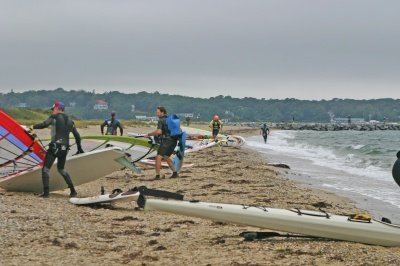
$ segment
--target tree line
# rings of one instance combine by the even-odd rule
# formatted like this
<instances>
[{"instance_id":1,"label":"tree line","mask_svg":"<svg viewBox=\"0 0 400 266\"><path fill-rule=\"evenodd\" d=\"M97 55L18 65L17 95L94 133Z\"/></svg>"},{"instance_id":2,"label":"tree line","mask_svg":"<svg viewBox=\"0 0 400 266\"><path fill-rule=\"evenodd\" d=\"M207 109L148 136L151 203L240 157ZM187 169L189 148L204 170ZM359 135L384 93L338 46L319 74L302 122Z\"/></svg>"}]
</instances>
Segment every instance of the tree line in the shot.
<instances>
[{"instance_id":1,"label":"tree line","mask_svg":"<svg viewBox=\"0 0 400 266\"><path fill-rule=\"evenodd\" d=\"M103 119L109 116L110 111L116 111L119 118L124 119L133 119L137 116L155 116L155 110L157 106L161 105L166 107L169 113L194 113L193 121L210 121L215 113L222 118L233 122L248 121L255 121L286 122L290 121L307 122L329 122L332 116L346 118L350 116L354 118L363 118L367 121L372 120L396 122L400 120L400 99L393 99L389 98L368 100L338 99L324 100L300 100L292 98L280 99L259 99L250 97L240 98L234 98L230 96L219 96L207 98L198 98L176 95L162 94L157 92L151 93L146 92L126 93L115 91L100 93L78 90L67 91L62 88L52 90L46 90L0 93L0 107L6 108L22 106L22 107L48 109L55 100L61 100L66 104L68 113L83 119ZM99 99L108 103L108 110L95 110L94 106Z\"/></svg>"}]
</instances>

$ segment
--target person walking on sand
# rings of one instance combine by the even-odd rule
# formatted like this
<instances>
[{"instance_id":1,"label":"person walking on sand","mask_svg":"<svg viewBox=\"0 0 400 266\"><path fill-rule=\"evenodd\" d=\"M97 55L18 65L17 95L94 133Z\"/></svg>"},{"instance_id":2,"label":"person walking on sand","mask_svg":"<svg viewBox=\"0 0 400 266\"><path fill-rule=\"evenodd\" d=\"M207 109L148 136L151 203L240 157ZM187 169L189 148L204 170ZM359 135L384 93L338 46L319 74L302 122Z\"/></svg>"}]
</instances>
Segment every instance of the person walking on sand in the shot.
<instances>
[{"instance_id":1,"label":"person walking on sand","mask_svg":"<svg viewBox=\"0 0 400 266\"><path fill-rule=\"evenodd\" d=\"M77 154L83 153L80 136L73 122L64 112L65 106L63 102L55 101L51 109L52 113L48 119L41 123L32 126L33 129L42 129L51 126L51 140L46 154L42 172L43 192L38 196L45 198L49 198L49 178L50 180L49 172L56 158L57 160L57 170L63 177L70 190L70 198L78 195L75 189L70 176L64 168L69 148L69 135L72 131L77 145Z\"/></svg>"},{"instance_id":2,"label":"person walking on sand","mask_svg":"<svg viewBox=\"0 0 400 266\"><path fill-rule=\"evenodd\" d=\"M263 136L264 142L266 145L268 135L269 135L270 130L268 129L270 128L268 128L266 123L264 123L260 130L260 134Z\"/></svg>"},{"instance_id":3,"label":"person walking on sand","mask_svg":"<svg viewBox=\"0 0 400 266\"><path fill-rule=\"evenodd\" d=\"M223 123L219 120L219 116L218 115L214 115L213 119L210 123L209 126L212 130L212 133L214 141L217 142L218 140L218 135L221 129L222 132Z\"/></svg>"},{"instance_id":4,"label":"person walking on sand","mask_svg":"<svg viewBox=\"0 0 400 266\"><path fill-rule=\"evenodd\" d=\"M177 139L170 136L170 132L168 128L167 119L167 110L161 106L157 106L156 111L157 117L159 118L157 128L156 130L143 136L146 138L153 136L158 136L160 141L160 146L157 152L155 168L156 173L155 180L160 179L161 163L162 159L166 161L169 167L173 172L170 178L175 178L179 177L177 172L170 157L174 151L177 144Z\"/></svg>"},{"instance_id":5,"label":"person walking on sand","mask_svg":"<svg viewBox=\"0 0 400 266\"><path fill-rule=\"evenodd\" d=\"M120 130L120 134L122 137L123 133L123 128L121 122L117 119L116 118L116 112L114 111L112 112L111 113L111 118L107 119L102 123L100 127L101 129L101 134L104 135L104 127L107 127L106 131L106 135L117 135L117 131L118 127Z\"/></svg>"}]
</instances>

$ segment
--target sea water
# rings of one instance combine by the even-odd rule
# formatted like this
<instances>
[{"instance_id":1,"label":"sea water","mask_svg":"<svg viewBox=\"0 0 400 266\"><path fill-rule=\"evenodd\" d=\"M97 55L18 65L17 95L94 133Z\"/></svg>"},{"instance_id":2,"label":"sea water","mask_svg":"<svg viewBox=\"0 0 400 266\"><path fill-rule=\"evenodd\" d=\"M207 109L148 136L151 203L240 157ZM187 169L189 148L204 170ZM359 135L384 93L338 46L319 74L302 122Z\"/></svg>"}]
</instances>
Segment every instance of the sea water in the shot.
<instances>
[{"instance_id":1,"label":"sea water","mask_svg":"<svg viewBox=\"0 0 400 266\"><path fill-rule=\"evenodd\" d=\"M247 139L247 146L257 150L266 156L270 162L285 163L291 167L289 178L302 182L308 185L329 191L349 198L355 201L358 206L366 210L376 218L385 217L390 219L395 223L400 223L400 188L392 178L391 170L396 159L396 154L400 147L400 131L349 131L272 131L265 145L261 136L254 136Z\"/></svg>"}]
</instances>

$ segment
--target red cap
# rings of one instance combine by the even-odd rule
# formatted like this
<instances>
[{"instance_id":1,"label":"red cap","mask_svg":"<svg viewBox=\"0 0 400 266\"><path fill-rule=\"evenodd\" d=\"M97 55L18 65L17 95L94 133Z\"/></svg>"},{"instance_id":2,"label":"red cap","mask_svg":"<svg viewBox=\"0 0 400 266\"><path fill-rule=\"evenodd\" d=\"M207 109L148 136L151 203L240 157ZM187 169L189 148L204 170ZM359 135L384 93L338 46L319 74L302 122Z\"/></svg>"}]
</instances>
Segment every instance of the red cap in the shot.
<instances>
[{"instance_id":1,"label":"red cap","mask_svg":"<svg viewBox=\"0 0 400 266\"><path fill-rule=\"evenodd\" d=\"M59 101L58 101L54 102L54 103L51 109L52 110L56 107L61 110L64 110L65 106L63 102Z\"/></svg>"}]
</instances>

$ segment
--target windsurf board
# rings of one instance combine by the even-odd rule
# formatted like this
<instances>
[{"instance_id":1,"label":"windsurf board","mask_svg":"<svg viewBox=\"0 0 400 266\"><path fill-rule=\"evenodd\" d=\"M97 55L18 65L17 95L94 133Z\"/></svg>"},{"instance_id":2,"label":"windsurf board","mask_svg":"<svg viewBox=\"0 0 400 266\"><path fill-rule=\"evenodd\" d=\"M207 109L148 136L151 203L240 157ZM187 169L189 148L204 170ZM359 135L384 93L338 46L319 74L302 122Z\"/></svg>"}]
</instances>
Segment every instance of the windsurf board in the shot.
<instances>
[{"instance_id":1,"label":"windsurf board","mask_svg":"<svg viewBox=\"0 0 400 266\"><path fill-rule=\"evenodd\" d=\"M72 181L75 186L90 182L109 174L122 168L118 160L125 157L125 155L121 148L115 147L111 147L109 148L103 149L67 157L67 161L65 167L66 171L70 174ZM0 179L0 186L6 190L10 191L33 192L43 192L42 176L41 178L42 168L40 167L35 167L35 168L12 175ZM67 185L62 176L58 173L57 169L56 160L50 171L50 191L54 191L66 189Z\"/></svg>"},{"instance_id":2,"label":"windsurf board","mask_svg":"<svg viewBox=\"0 0 400 266\"><path fill-rule=\"evenodd\" d=\"M124 192L122 190L116 189L110 194L99 195L91 197L81 198L74 197L69 199L69 202L76 205L86 205L102 203L109 203L119 201L135 201L139 197L140 193L138 189L134 188Z\"/></svg>"},{"instance_id":3,"label":"windsurf board","mask_svg":"<svg viewBox=\"0 0 400 266\"><path fill-rule=\"evenodd\" d=\"M223 222L232 223L269 229L320 237L386 246L400 246L400 226L378 221L371 219L361 219L357 216L346 216L329 214L325 212L298 210L300 209L282 209L218 203L191 201L183 201L152 199L146 199L144 205L144 210L155 210L196 217L210 219Z\"/></svg>"}]
</instances>

